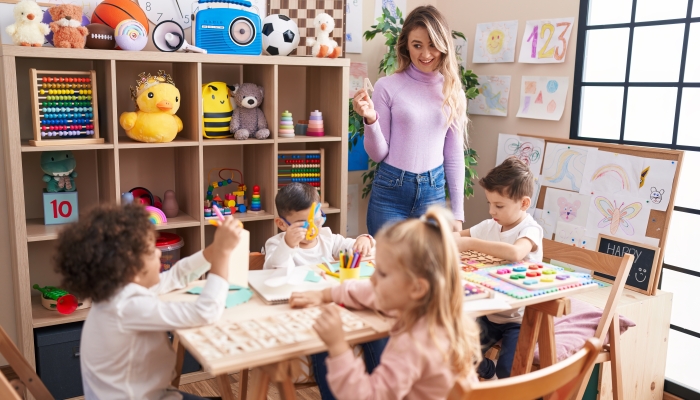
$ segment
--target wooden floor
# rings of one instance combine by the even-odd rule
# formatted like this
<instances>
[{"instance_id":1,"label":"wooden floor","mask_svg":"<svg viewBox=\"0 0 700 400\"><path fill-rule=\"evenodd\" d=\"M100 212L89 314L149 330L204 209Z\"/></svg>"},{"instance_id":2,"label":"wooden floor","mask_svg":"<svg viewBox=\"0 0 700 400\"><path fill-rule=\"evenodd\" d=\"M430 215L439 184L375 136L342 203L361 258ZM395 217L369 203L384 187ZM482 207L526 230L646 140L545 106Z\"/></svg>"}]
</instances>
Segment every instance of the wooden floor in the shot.
<instances>
[{"instance_id":1,"label":"wooden floor","mask_svg":"<svg viewBox=\"0 0 700 400\"><path fill-rule=\"evenodd\" d=\"M181 390L202 397L215 397L220 396L217 384L214 379L210 379L183 385L178 388ZM320 394L317 387L311 387L301 388L296 391L297 398L301 400L321 400ZM238 373L229 375L229 380L235 395L238 399ZM267 398L269 400L279 400L280 398L277 388L273 385L270 385Z\"/></svg>"}]
</instances>

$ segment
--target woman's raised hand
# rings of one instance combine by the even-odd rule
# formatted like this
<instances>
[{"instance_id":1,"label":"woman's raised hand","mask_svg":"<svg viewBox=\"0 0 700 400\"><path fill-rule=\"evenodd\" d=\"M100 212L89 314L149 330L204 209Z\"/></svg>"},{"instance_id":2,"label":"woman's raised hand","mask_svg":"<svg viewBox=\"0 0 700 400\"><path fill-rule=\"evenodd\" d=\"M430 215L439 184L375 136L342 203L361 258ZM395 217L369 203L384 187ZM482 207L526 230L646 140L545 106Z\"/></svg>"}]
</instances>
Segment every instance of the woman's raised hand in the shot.
<instances>
[{"instance_id":1,"label":"woman's raised hand","mask_svg":"<svg viewBox=\"0 0 700 400\"><path fill-rule=\"evenodd\" d=\"M368 124L372 124L377 120L377 115L372 101L365 89L360 89L355 95L353 99L353 107L354 111L365 119Z\"/></svg>"}]
</instances>

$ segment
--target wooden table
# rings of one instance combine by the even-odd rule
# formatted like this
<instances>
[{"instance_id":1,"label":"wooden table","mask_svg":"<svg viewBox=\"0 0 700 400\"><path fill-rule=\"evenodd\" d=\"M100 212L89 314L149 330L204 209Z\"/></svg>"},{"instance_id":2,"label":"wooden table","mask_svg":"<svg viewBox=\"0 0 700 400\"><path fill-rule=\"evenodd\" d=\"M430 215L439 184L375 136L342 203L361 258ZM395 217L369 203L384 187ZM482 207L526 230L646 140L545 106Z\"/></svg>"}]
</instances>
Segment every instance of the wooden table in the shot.
<instances>
[{"instance_id":1,"label":"wooden table","mask_svg":"<svg viewBox=\"0 0 700 400\"><path fill-rule=\"evenodd\" d=\"M250 382L253 400L266 399L269 382L277 383L282 399L294 399L295 395L293 370L291 361L299 356L319 353L328 349L319 338L315 342L289 348L253 359L233 356L215 360L205 358L193 344L183 339L178 339L178 354L180 358L186 349L202 364L203 369L216 377L224 400L235 399L228 378L228 374L251 368ZM510 304L511 309L526 307L512 369L513 376L529 372L533 361L535 344L539 342L540 352L540 366L545 367L556 363L556 350L554 344L553 318L570 313L570 302L568 296L596 289L595 284L556 292L521 300L497 293L494 295ZM235 322L244 321L286 312L291 309L288 304L278 305L266 305L255 293L249 302L226 310L222 318ZM346 335L346 339L350 344L363 343L386 337L393 323L391 319L382 317L371 311L352 311L364 320L372 329ZM161 296L164 301L194 301L196 296L184 293L186 289ZM477 317L504 310L471 312L470 316ZM203 286L203 281L193 282L189 287ZM188 330L177 330L175 338L180 338L179 334Z\"/></svg>"}]
</instances>

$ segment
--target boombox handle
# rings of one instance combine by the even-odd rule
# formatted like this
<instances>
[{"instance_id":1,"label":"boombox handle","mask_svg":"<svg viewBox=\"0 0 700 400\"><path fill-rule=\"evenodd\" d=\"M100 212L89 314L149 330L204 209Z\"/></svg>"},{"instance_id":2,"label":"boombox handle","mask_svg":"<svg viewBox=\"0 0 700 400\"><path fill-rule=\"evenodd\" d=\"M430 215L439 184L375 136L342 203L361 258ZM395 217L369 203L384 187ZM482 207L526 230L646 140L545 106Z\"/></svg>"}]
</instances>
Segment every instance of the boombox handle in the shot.
<instances>
[{"instance_id":1,"label":"boombox handle","mask_svg":"<svg viewBox=\"0 0 700 400\"><path fill-rule=\"evenodd\" d=\"M236 5L250 8L254 9L256 14L260 15L259 8L255 5L253 5L250 1L244 0L201 0L192 3L192 10L191 19L192 23L191 30L191 43L196 43L195 38L195 34L196 30L194 25L195 21L196 14L195 10L199 9L199 5L203 4L218 3L222 3L230 5Z\"/></svg>"}]
</instances>

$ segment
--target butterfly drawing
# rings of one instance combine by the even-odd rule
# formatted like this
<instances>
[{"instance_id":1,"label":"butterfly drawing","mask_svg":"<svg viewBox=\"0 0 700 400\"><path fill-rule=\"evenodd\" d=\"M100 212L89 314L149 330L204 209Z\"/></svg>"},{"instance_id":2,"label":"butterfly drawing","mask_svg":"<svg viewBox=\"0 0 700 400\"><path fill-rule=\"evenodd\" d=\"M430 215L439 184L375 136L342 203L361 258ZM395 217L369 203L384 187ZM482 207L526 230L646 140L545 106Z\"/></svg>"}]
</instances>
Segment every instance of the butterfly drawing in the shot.
<instances>
[{"instance_id":1,"label":"butterfly drawing","mask_svg":"<svg viewBox=\"0 0 700 400\"><path fill-rule=\"evenodd\" d=\"M631 236L634 235L634 228L627 220L634 218L642 210L642 204L637 202L627 205L623 202L620 206L604 197L599 196L594 199L595 206L604 217L599 221L598 226L600 228L604 228L610 225L610 234L615 235L620 227L627 235Z\"/></svg>"}]
</instances>

